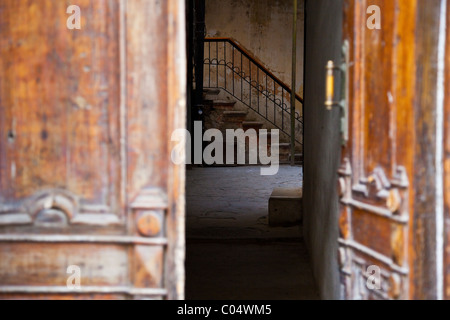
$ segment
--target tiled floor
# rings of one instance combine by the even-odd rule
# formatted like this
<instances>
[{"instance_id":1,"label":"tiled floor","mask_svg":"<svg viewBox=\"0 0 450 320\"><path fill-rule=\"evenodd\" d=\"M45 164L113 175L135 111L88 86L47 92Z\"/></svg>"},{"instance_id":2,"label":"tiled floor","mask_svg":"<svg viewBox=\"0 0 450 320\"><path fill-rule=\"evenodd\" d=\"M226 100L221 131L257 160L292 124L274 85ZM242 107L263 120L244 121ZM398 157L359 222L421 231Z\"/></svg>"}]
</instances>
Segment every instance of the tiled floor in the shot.
<instances>
[{"instance_id":1,"label":"tiled floor","mask_svg":"<svg viewBox=\"0 0 450 320\"><path fill-rule=\"evenodd\" d=\"M302 167L280 166L278 174L274 176L260 176L260 167L251 167L195 168L187 172L187 239L239 239L298 238L302 236L300 227L282 228L268 228L268 200L274 188L281 187L300 187L302 183Z\"/></svg>"},{"instance_id":2,"label":"tiled floor","mask_svg":"<svg viewBox=\"0 0 450 320\"><path fill-rule=\"evenodd\" d=\"M282 166L276 176L260 176L260 167L211 168L195 168L187 172L187 228L186 299L318 299L307 255L299 227L285 228L269 228L267 224L267 213L268 200L273 189L277 187L300 187L302 182L302 169L298 167Z\"/></svg>"}]
</instances>

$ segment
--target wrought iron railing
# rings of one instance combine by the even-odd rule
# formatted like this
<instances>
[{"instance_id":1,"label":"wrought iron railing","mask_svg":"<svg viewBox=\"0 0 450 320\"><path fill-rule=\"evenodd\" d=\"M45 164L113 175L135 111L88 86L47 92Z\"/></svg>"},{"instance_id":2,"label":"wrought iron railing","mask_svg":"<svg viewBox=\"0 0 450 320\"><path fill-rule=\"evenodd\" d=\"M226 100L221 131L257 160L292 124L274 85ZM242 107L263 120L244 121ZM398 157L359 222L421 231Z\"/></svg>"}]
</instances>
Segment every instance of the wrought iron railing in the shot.
<instances>
[{"instance_id":1,"label":"wrought iron railing","mask_svg":"<svg viewBox=\"0 0 450 320\"><path fill-rule=\"evenodd\" d=\"M291 109L290 101L291 100L292 89L278 78L254 58L243 48L230 38L205 38L204 73L204 88L214 88L223 89L249 108L256 112L281 131L290 137L291 133L290 127ZM302 115L297 111L295 113L295 129L296 135L295 140L302 145L303 121ZM296 94L296 110L302 109L303 101L301 97Z\"/></svg>"}]
</instances>

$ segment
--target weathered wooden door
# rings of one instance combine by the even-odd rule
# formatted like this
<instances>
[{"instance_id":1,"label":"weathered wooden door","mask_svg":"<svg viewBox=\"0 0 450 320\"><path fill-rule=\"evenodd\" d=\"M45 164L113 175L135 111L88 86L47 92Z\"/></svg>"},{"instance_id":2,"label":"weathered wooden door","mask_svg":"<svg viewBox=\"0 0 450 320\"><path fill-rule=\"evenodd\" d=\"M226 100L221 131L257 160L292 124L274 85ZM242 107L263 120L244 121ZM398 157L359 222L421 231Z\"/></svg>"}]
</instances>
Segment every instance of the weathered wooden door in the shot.
<instances>
[{"instance_id":1,"label":"weathered wooden door","mask_svg":"<svg viewBox=\"0 0 450 320\"><path fill-rule=\"evenodd\" d=\"M339 171L340 213L339 259L343 297L349 299L409 299L438 298L440 275L436 263L439 259L439 243L436 226L439 212L437 199L439 155L437 122L439 118L437 95L438 56L441 1L403 0L346 0L344 8L344 41L348 46L346 98L348 110L343 122L343 132L348 126L348 140L344 142L341 167ZM379 30L371 19L379 8L381 22Z\"/></svg>"},{"instance_id":2,"label":"weathered wooden door","mask_svg":"<svg viewBox=\"0 0 450 320\"><path fill-rule=\"evenodd\" d=\"M444 137L443 145L443 174L443 192L444 214L443 224L444 232L444 257L442 267L444 280L443 291L443 296L446 300L450 300L450 0L445 0L446 22L445 46L440 49L444 50L441 53L444 60L444 83L443 90L444 96L443 117L442 121L444 125L443 133Z\"/></svg>"},{"instance_id":3,"label":"weathered wooden door","mask_svg":"<svg viewBox=\"0 0 450 320\"><path fill-rule=\"evenodd\" d=\"M185 73L184 2L176 0L160 1L134 0L78 0L75 4L80 7L81 29L69 29L66 22L75 11L68 10L69 2L50 0L1 0L0 5L0 298L53 298L168 299L184 298L184 168L172 164L170 157L172 131L185 126Z\"/></svg>"}]
</instances>

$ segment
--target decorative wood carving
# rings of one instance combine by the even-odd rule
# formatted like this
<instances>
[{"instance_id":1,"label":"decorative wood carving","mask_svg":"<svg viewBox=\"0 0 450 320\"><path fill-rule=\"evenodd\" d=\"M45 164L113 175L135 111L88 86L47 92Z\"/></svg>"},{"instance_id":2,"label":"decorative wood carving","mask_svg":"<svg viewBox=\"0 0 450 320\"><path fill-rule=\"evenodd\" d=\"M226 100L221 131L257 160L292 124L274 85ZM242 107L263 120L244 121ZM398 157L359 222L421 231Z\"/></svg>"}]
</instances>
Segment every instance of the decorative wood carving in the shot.
<instances>
[{"instance_id":1,"label":"decorative wood carving","mask_svg":"<svg viewBox=\"0 0 450 320\"><path fill-rule=\"evenodd\" d=\"M0 204L0 225L23 225L37 223L43 227L42 221L48 219L51 214L55 219L57 215L66 222L67 225L74 224L97 225L119 225L123 223L116 214L108 212L107 208L80 205L80 201L78 197L66 190L58 189L41 191L19 202L14 206L6 204Z\"/></svg>"},{"instance_id":2,"label":"decorative wood carving","mask_svg":"<svg viewBox=\"0 0 450 320\"><path fill-rule=\"evenodd\" d=\"M356 185L352 186L352 168L348 158L344 158L339 173L339 182L341 215L339 221L339 227L340 233L338 259L341 272L341 281L344 297L351 299L397 299L406 298L409 271L407 265L406 256L407 230L409 218L407 210L408 196L408 181L403 167L397 167L393 179L389 180L383 170L378 167L370 175L359 180ZM372 221L370 217L374 217L376 223L368 226L367 232L376 232L371 230L379 225L388 225L390 236L387 246L383 243L374 245L382 239L373 238L370 243L360 243L368 236L359 234L366 232L360 228L356 220L364 219L366 225L368 221ZM370 290L367 284L368 276L367 271L370 266L376 266L380 269L381 281L381 288ZM385 252L390 252L389 256Z\"/></svg>"},{"instance_id":3,"label":"decorative wood carving","mask_svg":"<svg viewBox=\"0 0 450 320\"><path fill-rule=\"evenodd\" d=\"M137 214L137 223L136 221L138 231L141 236L148 237L156 237L161 233L162 229L162 221L163 211L142 211Z\"/></svg>"}]
</instances>

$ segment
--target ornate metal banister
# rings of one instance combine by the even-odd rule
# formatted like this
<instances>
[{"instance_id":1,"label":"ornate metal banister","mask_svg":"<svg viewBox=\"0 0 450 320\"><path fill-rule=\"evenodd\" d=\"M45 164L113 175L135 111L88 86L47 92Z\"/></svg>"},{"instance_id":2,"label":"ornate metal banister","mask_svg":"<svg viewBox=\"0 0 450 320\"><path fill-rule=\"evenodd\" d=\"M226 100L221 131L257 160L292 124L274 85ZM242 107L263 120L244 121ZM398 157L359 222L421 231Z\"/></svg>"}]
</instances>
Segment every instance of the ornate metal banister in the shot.
<instances>
[{"instance_id":1,"label":"ornate metal banister","mask_svg":"<svg viewBox=\"0 0 450 320\"><path fill-rule=\"evenodd\" d=\"M259 62L245 49L230 38L205 38L205 56L204 63L205 67L204 88L217 88L225 90L235 98L260 115L288 136L290 136L290 104L292 91L291 88L277 77ZM296 123L296 141L302 145L303 118L298 111L295 115ZM296 102L303 106L303 100L300 96L296 94Z\"/></svg>"}]
</instances>

